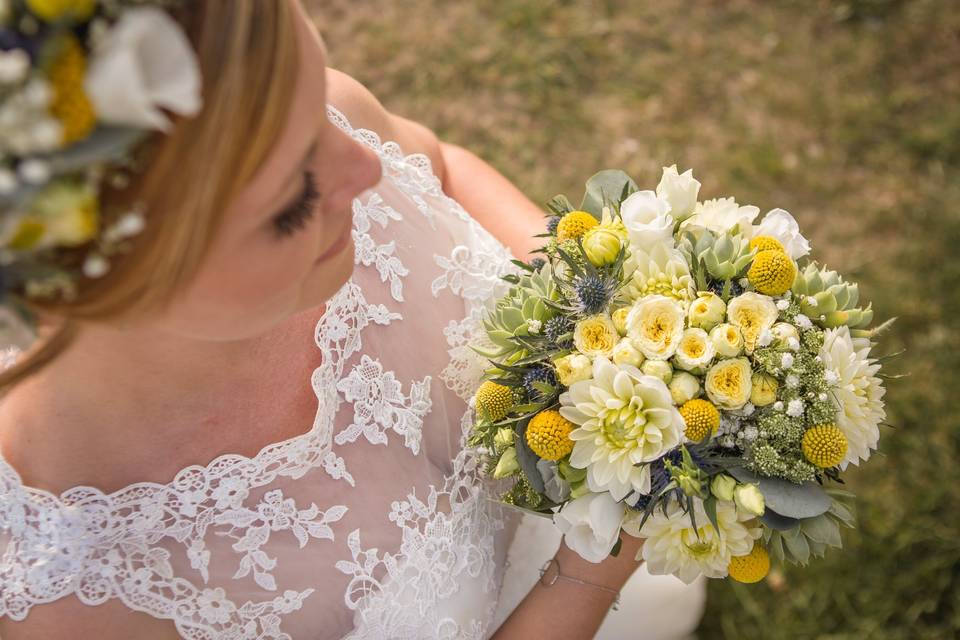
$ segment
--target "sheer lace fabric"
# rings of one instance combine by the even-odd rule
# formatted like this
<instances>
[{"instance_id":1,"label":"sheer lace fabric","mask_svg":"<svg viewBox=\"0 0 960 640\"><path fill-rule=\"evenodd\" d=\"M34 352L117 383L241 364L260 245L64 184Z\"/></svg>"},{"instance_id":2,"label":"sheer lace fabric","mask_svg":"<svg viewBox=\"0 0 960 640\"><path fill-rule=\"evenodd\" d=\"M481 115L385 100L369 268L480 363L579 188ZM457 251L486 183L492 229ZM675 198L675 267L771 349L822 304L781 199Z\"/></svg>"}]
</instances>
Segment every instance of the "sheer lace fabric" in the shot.
<instances>
[{"instance_id":1,"label":"sheer lace fabric","mask_svg":"<svg viewBox=\"0 0 960 640\"><path fill-rule=\"evenodd\" d=\"M366 130L354 130L340 111L328 106L330 120L379 153L385 180L353 202L357 272L329 304L314 334L323 362L311 378L319 405L313 427L303 435L265 447L253 458L231 455L181 470L169 484L140 483L109 494L78 486L58 495L24 486L15 470L0 458L0 614L21 621L34 606L73 596L89 606L118 598L129 608L172 621L182 637L197 640L280 638L482 638L489 635L515 519L487 498L474 457L461 447L470 419L468 405L483 364L465 345L478 337L481 310L502 286L499 279L510 254L443 193L425 155L405 156L397 145Z\"/></svg>"}]
</instances>

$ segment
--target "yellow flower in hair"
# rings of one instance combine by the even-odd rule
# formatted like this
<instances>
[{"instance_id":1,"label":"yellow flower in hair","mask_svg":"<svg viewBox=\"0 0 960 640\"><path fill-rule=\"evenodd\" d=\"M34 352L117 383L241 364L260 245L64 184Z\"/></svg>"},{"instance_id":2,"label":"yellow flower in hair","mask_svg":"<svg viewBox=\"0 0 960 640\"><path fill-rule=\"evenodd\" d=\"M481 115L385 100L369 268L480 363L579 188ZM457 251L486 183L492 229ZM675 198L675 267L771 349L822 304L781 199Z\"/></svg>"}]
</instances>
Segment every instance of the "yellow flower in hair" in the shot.
<instances>
[{"instance_id":1,"label":"yellow flower in hair","mask_svg":"<svg viewBox=\"0 0 960 640\"><path fill-rule=\"evenodd\" d=\"M87 65L86 57L80 43L71 36L64 39L60 50L54 59L48 71L48 77L53 93L49 111L62 125L62 142L65 146L86 138L96 125L96 116L93 106L84 89L84 82Z\"/></svg>"},{"instance_id":2,"label":"yellow flower in hair","mask_svg":"<svg viewBox=\"0 0 960 640\"><path fill-rule=\"evenodd\" d=\"M26 4L32 13L46 22L55 22L65 20L81 22L88 20L92 15L96 7L96 0L27 0Z\"/></svg>"},{"instance_id":3,"label":"yellow flower in hair","mask_svg":"<svg viewBox=\"0 0 960 640\"><path fill-rule=\"evenodd\" d=\"M43 189L31 203L31 213L44 224L45 230L43 242L52 246L79 246L93 239L99 229L99 214L98 203L94 191L86 185L67 181L55 181Z\"/></svg>"}]
</instances>

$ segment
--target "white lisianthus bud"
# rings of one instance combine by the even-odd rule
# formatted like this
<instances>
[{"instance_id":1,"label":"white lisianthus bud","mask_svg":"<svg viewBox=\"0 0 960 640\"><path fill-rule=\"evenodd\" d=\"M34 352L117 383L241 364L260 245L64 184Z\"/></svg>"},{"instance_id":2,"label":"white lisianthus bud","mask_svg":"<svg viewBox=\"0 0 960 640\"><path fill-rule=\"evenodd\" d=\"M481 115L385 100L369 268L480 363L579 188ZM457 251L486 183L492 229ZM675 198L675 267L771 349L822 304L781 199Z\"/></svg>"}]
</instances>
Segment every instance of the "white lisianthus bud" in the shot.
<instances>
[{"instance_id":1,"label":"white lisianthus bud","mask_svg":"<svg viewBox=\"0 0 960 640\"><path fill-rule=\"evenodd\" d=\"M700 383L697 377L687 372L678 372L672 378L669 388L673 402L679 406L690 400L695 398L699 395L701 390Z\"/></svg>"},{"instance_id":2,"label":"white lisianthus bud","mask_svg":"<svg viewBox=\"0 0 960 640\"><path fill-rule=\"evenodd\" d=\"M740 330L736 327L728 323L723 323L713 328L710 332L710 338L718 354L723 357L737 357L743 350L743 338Z\"/></svg>"},{"instance_id":3,"label":"white lisianthus bud","mask_svg":"<svg viewBox=\"0 0 960 640\"><path fill-rule=\"evenodd\" d=\"M775 339L780 346L789 344L791 339L799 340L799 332L793 325L785 322L781 322L776 324L772 327L771 331Z\"/></svg>"},{"instance_id":4,"label":"white lisianthus bud","mask_svg":"<svg viewBox=\"0 0 960 640\"><path fill-rule=\"evenodd\" d=\"M644 374L653 376L660 379L667 385L671 382L673 375L673 368L669 362L657 360L646 360L641 367L641 370Z\"/></svg>"},{"instance_id":5,"label":"white lisianthus bud","mask_svg":"<svg viewBox=\"0 0 960 640\"><path fill-rule=\"evenodd\" d=\"M726 315L726 305L720 297L710 292L700 292L698 298L692 302L689 309L688 320L691 327L699 328L709 331L722 322Z\"/></svg>"},{"instance_id":6,"label":"white lisianthus bud","mask_svg":"<svg viewBox=\"0 0 960 640\"><path fill-rule=\"evenodd\" d=\"M644 356L636 348L630 338L622 338L614 348L612 358L615 364L626 364L638 367L644 362Z\"/></svg>"},{"instance_id":7,"label":"white lisianthus bud","mask_svg":"<svg viewBox=\"0 0 960 640\"><path fill-rule=\"evenodd\" d=\"M765 510L765 500L757 485L753 484L739 484L734 491L734 499L738 508L742 511L749 513L755 516L762 516Z\"/></svg>"},{"instance_id":8,"label":"white lisianthus bud","mask_svg":"<svg viewBox=\"0 0 960 640\"><path fill-rule=\"evenodd\" d=\"M590 358L578 353L574 353L554 360L554 364L557 372L558 378L561 384L568 387L576 382L590 378L592 374L592 362Z\"/></svg>"},{"instance_id":9,"label":"white lisianthus bud","mask_svg":"<svg viewBox=\"0 0 960 640\"><path fill-rule=\"evenodd\" d=\"M504 449L514 444L514 430L508 427L500 427L494 437L494 443L499 449Z\"/></svg>"},{"instance_id":10,"label":"white lisianthus bud","mask_svg":"<svg viewBox=\"0 0 960 640\"><path fill-rule=\"evenodd\" d=\"M615 501L608 491L600 493L588 493L567 502L554 516L554 522L564 535L565 544L588 562L599 563L609 556L618 539L625 512L623 503Z\"/></svg>"},{"instance_id":11,"label":"white lisianthus bud","mask_svg":"<svg viewBox=\"0 0 960 640\"><path fill-rule=\"evenodd\" d=\"M515 447L511 446L504 451L499 460L493 473L494 479L499 479L511 475L519 469L519 464L517 459Z\"/></svg>"},{"instance_id":12,"label":"white lisianthus bud","mask_svg":"<svg viewBox=\"0 0 960 640\"><path fill-rule=\"evenodd\" d=\"M711 492L718 500L729 501L734 500L734 492L737 486L737 481L732 477L726 474L721 473L714 477L711 483Z\"/></svg>"},{"instance_id":13,"label":"white lisianthus bud","mask_svg":"<svg viewBox=\"0 0 960 640\"><path fill-rule=\"evenodd\" d=\"M689 169L680 175L675 164L670 167L664 167L661 179L656 189L657 196L666 200L670 205L670 214L678 222L683 221L693 213L697 203L698 195L701 183L692 177L692 170Z\"/></svg>"}]
</instances>

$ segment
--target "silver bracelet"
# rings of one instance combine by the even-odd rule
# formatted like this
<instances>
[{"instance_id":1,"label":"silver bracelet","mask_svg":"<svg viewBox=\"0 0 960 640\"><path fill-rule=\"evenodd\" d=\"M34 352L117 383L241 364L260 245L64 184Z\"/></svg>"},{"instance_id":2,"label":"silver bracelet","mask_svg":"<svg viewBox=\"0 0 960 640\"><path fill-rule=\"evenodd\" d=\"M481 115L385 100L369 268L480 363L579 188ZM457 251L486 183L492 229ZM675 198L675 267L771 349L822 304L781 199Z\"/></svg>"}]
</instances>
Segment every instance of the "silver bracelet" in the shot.
<instances>
[{"instance_id":1,"label":"silver bracelet","mask_svg":"<svg viewBox=\"0 0 960 640\"><path fill-rule=\"evenodd\" d=\"M539 583L544 586L551 586L561 579L578 584L595 588L610 593L614 595L614 601L611 608L615 611L618 610L620 602L620 591L607 587L589 582L570 576L564 575L561 571L560 562L555 558L551 558L543 566L540 570L540 578ZM551 578L546 577L552 564L556 564L556 574Z\"/></svg>"}]
</instances>

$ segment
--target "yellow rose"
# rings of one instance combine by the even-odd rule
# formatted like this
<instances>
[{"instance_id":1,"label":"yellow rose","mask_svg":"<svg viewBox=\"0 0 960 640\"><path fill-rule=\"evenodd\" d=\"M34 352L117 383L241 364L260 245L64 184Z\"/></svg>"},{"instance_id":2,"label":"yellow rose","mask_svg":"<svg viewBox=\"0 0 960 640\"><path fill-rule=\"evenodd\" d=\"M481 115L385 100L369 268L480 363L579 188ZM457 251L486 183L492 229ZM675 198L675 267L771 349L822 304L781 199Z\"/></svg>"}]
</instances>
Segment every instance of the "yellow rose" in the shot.
<instances>
[{"instance_id":1,"label":"yellow rose","mask_svg":"<svg viewBox=\"0 0 960 640\"><path fill-rule=\"evenodd\" d=\"M698 327L685 330L676 354L674 358L676 364L679 368L690 371L704 368L712 361L716 350L706 331Z\"/></svg>"},{"instance_id":2,"label":"yellow rose","mask_svg":"<svg viewBox=\"0 0 960 640\"><path fill-rule=\"evenodd\" d=\"M679 346L684 330L685 314L683 304L676 299L660 295L651 295L641 299L634 305L627 318L627 334L645 357L652 360L667 360L673 356Z\"/></svg>"},{"instance_id":3,"label":"yellow rose","mask_svg":"<svg viewBox=\"0 0 960 640\"><path fill-rule=\"evenodd\" d=\"M734 357L740 355L744 346L742 334L738 328L728 323L723 323L713 328L710 333L710 338L718 354L723 357Z\"/></svg>"},{"instance_id":4,"label":"yellow rose","mask_svg":"<svg viewBox=\"0 0 960 640\"><path fill-rule=\"evenodd\" d=\"M617 331L622 336L626 335L627 331L627 324L626 326L627 317L631 309L630 307L623 307L614 311L612 315L612 320Z\"/></svg>"},{"instance_id":5,"label":"yellow rose","mask_svg":"<svg viewBox=\"0 0 960 640\"><path fill-rule=\"evenodd\" d=\"M709 331L724 320L726 312L726 305L720 297L710 292L701 292L698 298L691 303L689 311L689 326L700 328Z\"/></svg>"},{"instance_id":6,"label":"yellow rose","mask_svg":"<svg viewBox=\"0 0 960 640\"><path fill-rule=\"evenodd\" d=\"M556 369L558 378L561 384L567 387L578 381L590 378L592 374L592 361L588 357L581 354L575 353L554 360L554 364Z\"/></svg>"},{"instance_id":7,"label":"yellow rose","mask_svg":"<svg viewBox=\"0 0 960 640\"><path fill-rule=\"evenodd\" d=\"M775 378L767 374L758 372L753 375L751 380L752 388L750 396L750 400L752 404L758 407L763 407L774 403L777 399L778 382Z\"/></svg>"},{"instance_id":8,"label":"yellow rose","mask_svg":"<svg viewBox=\"0 0 960 640\"><path fill-rule=\"evenodd\" d=\"M751 366L747 359L742 357L723 360L716 364L707 372L705 380L705 387L708 397L720 408L730 410L739 409L745 405L750 398L752 389L751 376Z\"/></svg>"},{"instance_id":9,"label":"yellow rose","mask_svg":"<svg viewBox=\"0 0 960 640\"><path fill-rule=\"evenodd\" d=\"M771 329L777 319L778 311L774 302L769 296L758 294L754 292L747 292L733 299L728 306L727 311L729 323L741 330L744 341L746 353L751 354L755 348L762 332Z\"/></svg>"},{"instance_id":10,"label":"yellow rose","mask_svg":"<svg viewBox=\"0 0 960 640\"><path fill-rule=\"evenodd\" d=\"M610 357L619 338L618 334L611 319L607 315L600 314L582 320L576 324L574 332L574 345L579 352L585 355L593 357L599 356Z\"/></svg>"}]
</instances>

